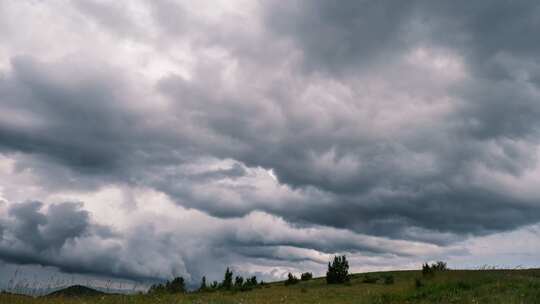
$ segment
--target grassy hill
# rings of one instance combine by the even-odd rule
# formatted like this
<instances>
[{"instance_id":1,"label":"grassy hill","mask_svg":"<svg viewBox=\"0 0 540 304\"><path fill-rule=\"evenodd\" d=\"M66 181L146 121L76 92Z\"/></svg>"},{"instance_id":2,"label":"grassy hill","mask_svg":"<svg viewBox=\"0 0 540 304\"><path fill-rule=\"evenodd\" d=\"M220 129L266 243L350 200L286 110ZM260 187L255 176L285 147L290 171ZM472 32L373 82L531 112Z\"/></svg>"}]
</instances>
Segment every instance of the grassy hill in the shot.
<instances>
[{"instance_id":1,"label":"grassy hill","mask_svg":"<svg viewBox=\"0 0 540 304\"><path fill-rule=\"evenodd\" d=\"M540 303L540 269L531 269L527 270L460 270L440 272L432 276L423 277L420 271L403 271L354 274L349 284L343 285L327 285L323 277L286 287L282 282L273 283L248 292L212 292L169 295L102 295L98 297L48 297L30 298L6 294L0 296L0 303L27 304L63 304L102 303L106 304L121 303L145 304L156 303L184 303L215 304L252 303L256 304L269 303L329 303L381 304L386 303L499 303L503 304L522 303L529 304ZM389 276L393 276L393 283L383 279Z\"/></svg>"},{"instance_id":2,"label":"grassy hill","mask_svg":"<svg viewBox=\"0 0 540 304\"><path fill-rule=\"evenodd\" d=\"M47 297L85 297L94 296L105 295L106 293L84 286L79 285L75 285L59 290L55 291L47 295Z\"/></svg>"}]
</instances>

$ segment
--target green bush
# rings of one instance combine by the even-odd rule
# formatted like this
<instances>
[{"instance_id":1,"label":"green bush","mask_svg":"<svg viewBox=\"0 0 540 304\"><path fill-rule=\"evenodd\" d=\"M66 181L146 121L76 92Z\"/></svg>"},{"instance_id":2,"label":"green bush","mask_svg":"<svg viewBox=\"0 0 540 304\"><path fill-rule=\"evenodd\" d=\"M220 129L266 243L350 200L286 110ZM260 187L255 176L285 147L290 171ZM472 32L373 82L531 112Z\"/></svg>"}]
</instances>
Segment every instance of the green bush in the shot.
<instances>
[{"instance_id":1,"label":"green bush","mask_svg":"<svg viewBox=\"0 0 540 304\"><path fill-rule=\"evenodd\" d=\"M383 276L383 280L384 284L389 285L394 284L394 277L391 275L385 275L387 276Z\"/></svg>"},{"instance_id":2,"label":"green bush","mask_svg":"<svg viewBox=\"0 0 540 304\"><path fill-rule=\"evenodd\" d=\"M373 284L378 283L376 282L380 279L379 278L368 275L365 275L362 281L364 283Z\"/></svg>"},{"instance_id":3,"label":"green bush","mask_svg":"<svg viewBox=\"0 0 540 304\"><path fill-rule=\"evenodd\" d=\"M438 261L438 262L430 264L426 263L425 262L422 266L422 273L424 276L428 275L432 275L436 272L445 271L449 270L446 263L442 261Z\"/></svg>"}]
</instances>

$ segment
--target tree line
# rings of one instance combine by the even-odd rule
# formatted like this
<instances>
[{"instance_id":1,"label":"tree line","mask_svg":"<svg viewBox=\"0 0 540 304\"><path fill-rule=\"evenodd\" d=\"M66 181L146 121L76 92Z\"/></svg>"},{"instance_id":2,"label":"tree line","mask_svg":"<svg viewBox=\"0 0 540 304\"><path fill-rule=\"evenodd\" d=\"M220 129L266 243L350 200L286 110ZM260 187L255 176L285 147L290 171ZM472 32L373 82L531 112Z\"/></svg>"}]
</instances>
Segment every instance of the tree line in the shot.
<instances>
[{"instance_id":1,"label":"tree line","mask_svg":"<svg viewBox=\"0 0 540 304\"><path fill-rule=\"evenodd\" d=\"M209 285L206 279L206 275L202 277L200 287L196 290L199 292L208 292L220 290L232 291L248 291L265 284L263 281L258 281L255 275L247 278L240 276L235 277L231 269L227 267L222 282L214 281ZM326 275L327 284L338 284L348 282L350 278L348 273L349 265L345 256L334 256L334 260L328 263L328 269ZM177 277L169 281L152 285L148 291L149 294L162 293L183 293L187 292L185 281L183 277ZM287 285L292 285L302 281L307 281L313 278L312 272L303 272L298 279L292 272L288 274L287 279L284 284Z\"/></svg>"},{"instance_id":2,"label":"tree line","mask_svg":"<svg viewBox=\"0 0 540 304\"><path fill-rule=\"evenodd\" d=\"M259 282L255 276L245 278L241 276L237 276L233 278L233 272L228 267L225 272L222 282L214 281L210 284L207 283L206 276L202 276L200 287L196 290L199 292L204 292L222 290L226 290L247 291L265 284L263 281ZM183 293L187 292L185 281L183 277L177 277L169 281L152 285L147 293L153 294L156 293Z\"/></svg>"},{"instance_id":3,"label":"tree line","mask_svg":"<svg viewBox=\"0 0 540 304\"><path fill-rule=\"evenodd\" d=\"M235 276L230 268L227 267L222 282L214 281L209 285L204 275L196 292L229 291L248 291L266 284L262 281L258 281L255 275L245 278L241 276ZM326 275L326 280L327 284L341 284L348 283L351 278L349 271L349 264L345 255L340 256L335 256L328 264ZM153 294L156 293L183 293L187 292L185 281L183 277L177 277L169 281L152 285L147 293ZM422 265L422 272L423 276L433 276L436 272L447 271L448 269L446 262L439 261L431 264L426 263ZM307 281L313 278L312 272L304 272L298 277L291 273L288 273L287 278L283 283L287 286L296 284L302 281ZM378 277L366 274L361 282L366 283L376 283L382 280L383 284L394 284L394 279L392 275L386 275ZM422 285L421 279L416 279L416 286Z\"/></svg>"}]
</instances>

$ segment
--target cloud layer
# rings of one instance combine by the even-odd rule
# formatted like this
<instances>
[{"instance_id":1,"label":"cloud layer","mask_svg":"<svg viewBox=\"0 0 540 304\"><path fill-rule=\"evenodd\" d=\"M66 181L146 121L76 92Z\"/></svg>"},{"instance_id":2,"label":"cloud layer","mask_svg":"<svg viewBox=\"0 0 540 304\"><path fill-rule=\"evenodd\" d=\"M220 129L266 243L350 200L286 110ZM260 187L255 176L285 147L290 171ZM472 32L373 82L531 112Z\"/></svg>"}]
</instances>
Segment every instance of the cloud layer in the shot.
<instances>
[{"instance_id":1,"label":"cloud layer","mask_svg":"<svg viewBox=\"0 0 540 304\"><path fill-rule=\"evenodd\" d=\"M0 184L0 194L4 199L0 259L10 263L54 266L62 271L143 280L182 275L195 280L204 273L218 273L227 265L272 278L302 262L303 269L321 269L330 254L344 252L366 265L406 267L419 260L471 253L466 240L532 227L540 221L539 165L540 67L537 57L540 46L533 38L540 23L538 3L532 1L479 3L432 1L343 1L333 4L323 1L185 3L181 1L140 1L123 4L98 1L0 2L0 34L5 42L0 47L0 167L6 179Z\"/></svg>"}]
</instances>

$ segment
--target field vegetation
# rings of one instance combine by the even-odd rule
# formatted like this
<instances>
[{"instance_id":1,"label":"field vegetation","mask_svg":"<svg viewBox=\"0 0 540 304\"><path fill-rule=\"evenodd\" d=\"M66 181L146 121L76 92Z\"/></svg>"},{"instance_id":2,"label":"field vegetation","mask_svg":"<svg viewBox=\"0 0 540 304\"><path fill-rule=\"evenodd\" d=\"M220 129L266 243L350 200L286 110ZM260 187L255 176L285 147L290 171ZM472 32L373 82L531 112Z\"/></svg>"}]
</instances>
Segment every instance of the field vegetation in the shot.
<instances>
[{"instance_id":1,"label":"field vegetation","mask_svg":"<svg viewBox=\"0 0 540 304\"><path fill-rule=\"evenodd\" d=\"M131 295L64 295L33 297L4 293L0 295L0 303L27 304L121 304L182 303L215 304L252 303L256 304L269 303L360 303L502 303L506 304L521 303L529 304L540 303L540 269L522 270L437 270L427 273L420 271L406 271L378 272L349 275L348 281L342 284L328 284L325 277L306 280L299 280L294 284L284 284L287 281L261 284L248 291L241 291L231 286L230 290L220 289L181 293L159 292Z\"/></svg>"}]
</instances>

